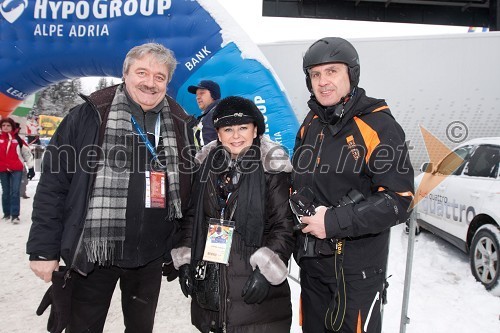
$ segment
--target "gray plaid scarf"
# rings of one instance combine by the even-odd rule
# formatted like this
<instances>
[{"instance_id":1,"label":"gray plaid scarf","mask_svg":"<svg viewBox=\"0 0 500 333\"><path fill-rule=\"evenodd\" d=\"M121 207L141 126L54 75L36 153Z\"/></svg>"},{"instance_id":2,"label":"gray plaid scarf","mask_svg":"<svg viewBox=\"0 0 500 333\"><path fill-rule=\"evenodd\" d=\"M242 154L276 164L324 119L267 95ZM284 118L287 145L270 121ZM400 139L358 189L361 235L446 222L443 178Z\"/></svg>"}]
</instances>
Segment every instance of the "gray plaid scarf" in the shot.
<instances>
[{"instance_id":1,"label":"gray plaid scarf","mask_svg":"<svg viewBox=\"0 0 500 333\"><path fill-rule=\"evenodd\" d=\"M93 190L90 201L83 232L83 244L89 262L96 262L102 265L113 264L114 260L123 256L123 245L125 240L127 199L129 183L129 176L132 159L132 147L126 144L126 139L133 131L129 102L124 91L124 85L119 85L111 105L104 135L102 147L103 153L100 159ZM165 98L161 112L163 123L161 127L161 133L164 149L164 162L167 168L169 220L182 217L180 194L177 145L174 128L169 106Z\"/></svg>"}]
</instances>

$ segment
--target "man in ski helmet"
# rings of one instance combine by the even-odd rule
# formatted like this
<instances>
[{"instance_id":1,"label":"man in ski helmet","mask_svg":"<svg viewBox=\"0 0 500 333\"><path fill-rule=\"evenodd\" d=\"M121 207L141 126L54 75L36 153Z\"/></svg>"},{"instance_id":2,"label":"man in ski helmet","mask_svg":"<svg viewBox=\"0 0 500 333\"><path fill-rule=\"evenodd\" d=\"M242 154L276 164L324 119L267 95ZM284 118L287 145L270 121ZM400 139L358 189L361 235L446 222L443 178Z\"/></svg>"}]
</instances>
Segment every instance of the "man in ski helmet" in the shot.
<instances>
[{"instance_id":1,"label":"man in ski helmet","mask_svg":"<svg viewBox=\"0 0 500 333\"><path fill-rule=\"evenodd\" d=\"M405 142L405 133L393 117L385 100L366 97L365 90L359 87L360 65L356 49L345 39L327 36L313 43L303 57L303 68L311 97L308 103L309 111L297 134L293 162L293 190L302 193L309 193L308 197L316 208L313 216L297 216L298 234L294 257L300 267L303 332L358 332L360 328L365 332L382 332L381 306L385 300L386 272L389 243L390 227L403 222L409 217L408 208L413 197L413 172Z\"/></svg>"}]
</instances>

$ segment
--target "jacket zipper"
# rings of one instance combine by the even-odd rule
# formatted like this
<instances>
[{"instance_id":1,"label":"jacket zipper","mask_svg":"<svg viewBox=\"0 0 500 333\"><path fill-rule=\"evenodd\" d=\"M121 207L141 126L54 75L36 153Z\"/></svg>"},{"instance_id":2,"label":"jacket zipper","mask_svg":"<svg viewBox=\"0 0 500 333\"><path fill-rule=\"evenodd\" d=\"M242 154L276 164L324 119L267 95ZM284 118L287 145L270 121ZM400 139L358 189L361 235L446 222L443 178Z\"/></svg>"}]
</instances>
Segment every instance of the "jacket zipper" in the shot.
<instances>
[{"instance_id":1,"label":"jacket zipper","mask_svg":"<svg viewBox=\"0 0 500 333\"><path fill-rule=\"evenodd\" d=\"M218 264L220 268L220 279L219 283L220 293L220 302L219 321L219 325L222 329L224 333L227 331L226 321L227 311L227 304L231 301L227 296L227 282L226 275L227 269L226 265L222 264Z\"/></svg>"},{"instance_id":2,"label":"jacket zipper","mask_svg":"<svg viewBox=\"0 0 500 333\"><path fill-rule=\"evenodd\" d=\"M326 126L327 125L324 125L319 135L318 136L318 140L317 140L319 145L318 150L314 164L314 168L312 172L312 182L310 183L314 184L315 177L316 171L320 166L321 155L323 142L324 138L324 133L323 133Z\"/></svg>"}]
</instances>

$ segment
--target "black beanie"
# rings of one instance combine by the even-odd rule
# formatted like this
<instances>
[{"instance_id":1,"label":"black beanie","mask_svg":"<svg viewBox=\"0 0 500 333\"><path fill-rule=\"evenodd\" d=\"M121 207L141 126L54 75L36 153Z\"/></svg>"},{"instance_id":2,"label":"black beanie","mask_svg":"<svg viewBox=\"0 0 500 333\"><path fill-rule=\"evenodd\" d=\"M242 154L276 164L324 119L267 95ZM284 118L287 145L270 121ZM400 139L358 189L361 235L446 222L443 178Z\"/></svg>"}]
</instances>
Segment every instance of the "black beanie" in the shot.
<instances>
[{"instance_id":1,"label":"black beanie","mask_svg":"<svg viewBox=\"0 0 500 333\"><path fill-rule=\"evenodd\" d=\"M230 96L221 100L215 108L213 114L213 123L215 128L221 128L219 127L238 125L250 123L255 123L257 127L257 135L262 135L265 131L265 122L264 117L256 105L251 100L238 96Z\"/></svg>"}]
</instances>

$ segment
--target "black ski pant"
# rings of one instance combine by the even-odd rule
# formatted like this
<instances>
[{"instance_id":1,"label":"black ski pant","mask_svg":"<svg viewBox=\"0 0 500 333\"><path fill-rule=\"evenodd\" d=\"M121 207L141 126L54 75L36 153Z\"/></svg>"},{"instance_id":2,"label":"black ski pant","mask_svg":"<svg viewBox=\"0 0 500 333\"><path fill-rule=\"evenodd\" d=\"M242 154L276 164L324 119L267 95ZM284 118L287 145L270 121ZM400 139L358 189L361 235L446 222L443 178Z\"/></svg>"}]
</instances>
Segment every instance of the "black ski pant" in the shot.
<instances>
[{"instance_id":1,"label":"black ski pant","mask_svg":"<svg viewBox=\"0 0 500 333\"><path fill-rule=\"evenodd\" d=\"M343 324L339 332L344 333L355 333L359 332L376 333L380 333L382 328L381 301L384 282L384 277L382 273L365 279L349 280L346 276L346 311ZM310 277L305 270L301 269L300 273L301 283L301 297L302 329L304 333L313 333L330 332L325 327L325 314L336 289L336 277Z\"/></svg>"},{"instance_id":2,"label":"black ski pant","mask_svg":"<svg viewBox=\"0 0 500 333\"><path fill-rule=\"evenodd\" d=\"M152 332L161 283L163 258L160 258L144 266L138 268L126 269L115 266L107 267L100 267L96 265L95 269L85 277L77 273L72 273L73 287L70 322L66 330L67 333L96 332L103 332L105 322L115 288L119 279L120 282L122 311L124 316L125 332L139 332L143 333Z\"/></svg>"}]
</instances>

